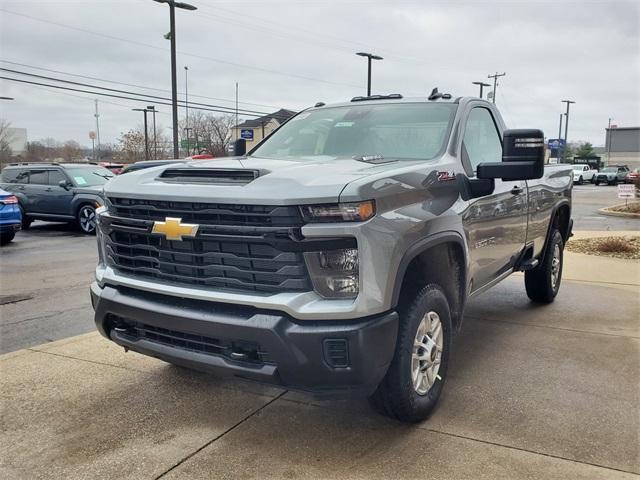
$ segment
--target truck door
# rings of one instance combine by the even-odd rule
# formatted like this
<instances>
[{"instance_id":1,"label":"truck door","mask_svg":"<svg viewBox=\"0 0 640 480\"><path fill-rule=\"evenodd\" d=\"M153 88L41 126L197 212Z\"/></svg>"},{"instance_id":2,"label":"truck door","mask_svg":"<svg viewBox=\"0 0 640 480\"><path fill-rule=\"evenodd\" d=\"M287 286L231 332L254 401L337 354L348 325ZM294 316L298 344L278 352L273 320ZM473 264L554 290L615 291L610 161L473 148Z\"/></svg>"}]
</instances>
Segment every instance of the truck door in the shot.
<instances>
[{"instance_id":1,"label":"truck door","mask_svg":"<svg viewBox=\"0 0 640 480\"><path fill-rule=\"evenodd\" d=\"M511 269L525 244L527 223L527 187L525 181L503 181L496 178L494 194L470 200L467 210L462 216L470 251L470 272L473 291L489 283L503 273ZM482 106L477 106L470 110L465 127L462 144L462 159L467 169L473 170L473 177L478 164L485 162L498 162L502 160L502 143L498 125L490 109Z\"/></svg>"}]
</instances>

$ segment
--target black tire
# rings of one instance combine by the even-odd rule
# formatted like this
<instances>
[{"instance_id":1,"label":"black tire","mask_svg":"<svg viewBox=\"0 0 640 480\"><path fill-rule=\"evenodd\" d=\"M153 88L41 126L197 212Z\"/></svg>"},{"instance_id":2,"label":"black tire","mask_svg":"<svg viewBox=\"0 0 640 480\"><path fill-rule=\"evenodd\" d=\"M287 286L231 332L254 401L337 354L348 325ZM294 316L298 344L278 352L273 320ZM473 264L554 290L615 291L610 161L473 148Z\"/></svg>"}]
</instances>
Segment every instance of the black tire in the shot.
<instances>
[{"instance_id":1,"label":"black tire","mask_svg":"<svg viewBox=\"0 0 640 480\"><path fill-rule=\"evenodd\" d=\"M450 310L446 297L439 286L431 284L419 291L404 310L400 312L400 321L395 353L390 366L384 378L370 399L373 406L383 414L404 422L419 422L427 418L436 405L443 388L446 377L451 346L451 336L452 328ZM433 383L426 392L420 393L414 385L413 357L415 339L423 319L429 323L427 315L435 313L439 319L442 333L441 340L441 352L437 349L434 357L433 348L428 352L424 348L421 354L430 360L436 359L440 361L437 371L432 375ZM415 360L421 373L423 366L422 360ZM424 338L428 335L435 332L426 332Z\"/></svg>"},{"instance_id":2,"label":"black tire","mask_svg":"<svg viewBox=\"0 0 640 480\"><path fill-rule=\"evenodd\" d=\"M590 182L590 183L594 184L596 180L595 181L595 176L592 176Z\"/></svg>"},{"instance_id":3,"label":"black tire","mask_svg":"<svg viewBox=\"0 0 640 480\"><path fill-rule=\"evenodd\" d=\"M579 185L583 185L584 181L582 176L580 176L578 182Z\"/></svg>"},{"instance_id":4,"label":"black tire","mask_svg":"<svg viewBox=\"0 0 640 480\"><path fill-rule=\"evenodd\" d=\"M559 290L562 278L564 242L562 236L558 230L554 228L550 235L549 242L545 249L544 255L538 267L532 270L525 271L525 286L528 297L533 301L539 303L549 303L553 302ZM560 263L555 264L554 259Z\"/></svg>"},{"instance_id":5,"label":"black tire","mask_svg":"<svg viewBox=\"0 0 640 480\"><path fill-rule=\"evenodd\" d=\"M0 234L0 245L4 246L5 245L9 243L13 240L15 236L15 232L8 232L6 233Z\"/></svg>"},{"instance_id":6,"label":"black tire","mask_svg":"<svg viewBox=\"0 0 640 480\"><path fill-rule=\"evenodd\" d=\"M32 221L32 219L26 216L24 209L20 204L19 209L21 214L22 222L22 230L25 230L30 228Z\"/></svg>"},{"instance_id":7,"label":"black tire","mask_svg":"<svg viewBox=\"0 0 640 480\"><path fill-rule=\"evenodd\" d=\"M599 180L594 180L594 184L597 186L599 186L600 183Z\"/></svg>"},{"instance_id":8,"label":"black tire","mask_svg":"<svg viewBox=\"0 0 640 480\"><path fill-rule=\"evenodd\" d=\"M90 204L85 204L80 207L76 216L78 228L86 235L94 235L96 230L95 213L95 207Z\"/></svg>"}]
</instances>

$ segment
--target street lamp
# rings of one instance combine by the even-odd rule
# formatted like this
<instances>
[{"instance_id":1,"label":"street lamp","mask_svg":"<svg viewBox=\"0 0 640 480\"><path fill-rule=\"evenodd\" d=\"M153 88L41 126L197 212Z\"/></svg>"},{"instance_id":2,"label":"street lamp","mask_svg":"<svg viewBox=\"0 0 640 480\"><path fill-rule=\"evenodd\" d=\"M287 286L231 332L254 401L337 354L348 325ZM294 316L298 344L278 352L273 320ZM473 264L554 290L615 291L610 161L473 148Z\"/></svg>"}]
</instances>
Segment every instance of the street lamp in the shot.
<instances>
[{"instance_id":1,"label":"street lamp","mask_svg":"<svg viewBox=\"0 0 640 480\"><path fill-rule=\"evenodd\" d=\"M576 103L575 101L569 100L562 100L561 102L567 104L566 108L565 121L565 149L568 144L568 130L569 116L569 112L570 104Z\"/></svg>"},{"instance_id":2,"label":"street lamp","mask_svg":"<svg viewBox=\"0 0 640 480\"><path fill-rule=\"evenodd\" d=\"M479 81L475 81L471 83L475 85L479 85L480 90L479 94L479 98L483 99L483 87L490 87L490 84Z\"/></svg>"},{"instance_id":3,"label":"street lamp","mask_svg":"<svg viewBox=\"0 0 640 480\"><path fill-rule=\"evenodd\" d=\"M147 121L147 113L149 110L145 108L146 109L134 108L136 109L132 109L132 111L140 111L144 113L144 127L145 149L145 160L149 160L149 149L148 142Z\"/></svg>"},{"instance_id":4,"label":"street lamp","mask_svg":"<svg viewBox=\"0 0 640 480\"><path fill-rule=\"evenodd\" d=\"M174 158L179 158L178 131L178 115L177 92L176 54L175 14L175 9L177 8L192 11L198 8L187 3L177 2L174 0L154 0L155 2L169 5L170 11L170 30L169 34L171 43L171 70L172 92L172 105L173 127L173 142Z\"/></svg>"},{"instance_id":5,"label":"street lamp","mask_svg":"<svg viewBox=\"0 0 640 480\"><path fill-rule=\"evenodd\" d=\"M359 56L366 57L368 60L368 69L367 92L367 96L371 96L371 66L372 60L383 60L383 57L375 55L371 53L359 52L355 54Z\"/></svg>"},{"instance_id":6,"label":"street lamp","mask_svg":"<svg viewBox=\"0 0 640 480\"><path fill-rule=\"evenodd\" d=\"M156 111L155 106L151 105L146 107L147 111L151 111L153 115L153 132L154 154L154 159L158 160L157 149L157 145L156 124L156 115L157 109Z\"/></svg>"}]
</instances>

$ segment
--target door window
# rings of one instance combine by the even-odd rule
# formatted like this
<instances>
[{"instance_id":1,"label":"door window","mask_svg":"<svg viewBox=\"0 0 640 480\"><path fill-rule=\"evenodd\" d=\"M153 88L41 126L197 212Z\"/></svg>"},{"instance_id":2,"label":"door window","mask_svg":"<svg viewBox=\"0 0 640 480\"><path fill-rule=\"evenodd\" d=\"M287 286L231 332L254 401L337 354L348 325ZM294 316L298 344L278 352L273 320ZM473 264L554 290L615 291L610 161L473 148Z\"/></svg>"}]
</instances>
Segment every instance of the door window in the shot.
<instances>
[{"instance_id":1,"label":"door window","mask_svg":"<svg viewBox=\"0 0 640 480\"><path fill-rule=\"evenodd\" d=\"M60 181L67 181L66 177L61 171L57 170L50 170L49 173L48 183L49 185L58 186Z\"/></svg>"},{"instance_id":2,"label":"door window","mask_svg":"<svg viewBox=\"0 0 640 480\"><path fill-rule=\"evenodd\" d=\"M29 175L30 179L30 184L48 185L48 172L45 170L31 170Z\"/></svg>"},{"instance_id":3,"label":"door window","mask_svg":"<svg viewBox=\"0 0 640 480\"><path fill-rule=\"evenodd\" d=\"M499 162L502 158L502 143L499 134L492 116L488 109L480 107L473 108L469 115L466 126L463 141L463 153L467 158L474 172L476 171L478 164L485 162Z\"/></svg>"},{"instance_id":4,"label":"door window","mask_svg":"<svg viewBox=\"0 0 640 480\"><path fill-rule=\"evenodd\" d=\"M14 183L23 184L28 183L28 171L20 169L8 168L2 171L2 182L7 183Z\"/></svg>"}]
</instances>

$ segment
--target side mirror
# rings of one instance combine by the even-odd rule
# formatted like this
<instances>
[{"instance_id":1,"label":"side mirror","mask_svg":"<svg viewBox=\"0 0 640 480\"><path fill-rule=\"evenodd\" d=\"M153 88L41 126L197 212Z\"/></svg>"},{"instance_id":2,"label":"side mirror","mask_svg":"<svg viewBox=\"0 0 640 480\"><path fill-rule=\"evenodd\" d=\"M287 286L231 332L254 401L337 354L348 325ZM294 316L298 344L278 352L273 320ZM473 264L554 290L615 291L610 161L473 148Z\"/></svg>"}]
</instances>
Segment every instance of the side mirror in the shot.
<instances>
[{"instance_id":1,"label":"side mirror","mask_svg":"<svg viewBox=\"0 0 640 480\"><path fill-rule=\"evenodd\" d=\"M234 156L241 156L245 155L246 151L246 140L241 138L234 141Z\"/></svg>"},{"instance_id":2,"label":"side mirror","mask_svg":"<svg viewBox=\"0 0 640 480\"><path fill-rule=\"evenodd\" d=\"M68 190L68 189L70 185L68 181L66 180L62 180L60 181L59 181L58 185L66 190Z\"/></svg>"},{"instance_id":3,"label":"side mirror","mask_svg":"<svg viewBox=\"0 0 640 480\"><path fill-rule=\"evenodd\" d=\"M504 180L525 180L542 178L544 171L545 148L543 131L535 129L505 130L503 141L503 153L502 162L481 163L477 167L477 177L481 179L491 179L500 178Z\"/></svg>"}]
</instances>

